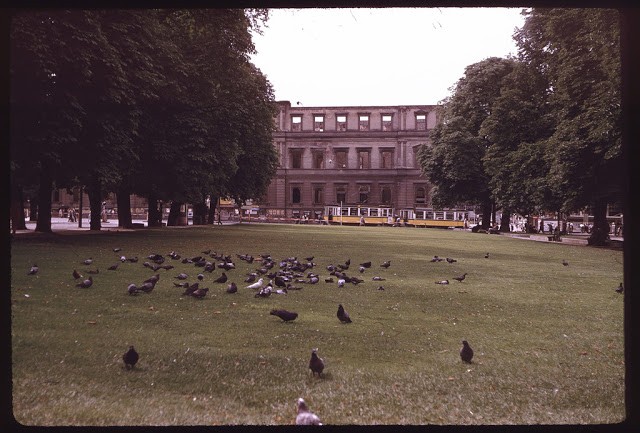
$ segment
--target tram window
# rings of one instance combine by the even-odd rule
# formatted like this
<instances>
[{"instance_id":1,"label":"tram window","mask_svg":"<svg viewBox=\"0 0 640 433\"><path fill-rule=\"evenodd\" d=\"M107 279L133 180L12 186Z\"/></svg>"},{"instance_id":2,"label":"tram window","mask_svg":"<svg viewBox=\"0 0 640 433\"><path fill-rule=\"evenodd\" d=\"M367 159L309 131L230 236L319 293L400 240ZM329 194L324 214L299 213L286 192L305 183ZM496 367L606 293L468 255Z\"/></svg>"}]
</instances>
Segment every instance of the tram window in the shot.
<instances>
[{"instance_id":1,"label":"tram window","mask_svg":"<svg viewBox=\"0 0 640 433\"><path fill-rule=\"evenodd\" d=\"M438 220L443 220L444 218L444 216L443 212L439 211L437 212L435 212L435 219Z\"/></svg>"},{"instance_id":2,"label":"tram window","mask_svg":"<svg viewBox=\"0 0 640 433\"><path fill-rule=\"evenodd\" d=\"M341 215L346 216L350 215L349 214L349 208L345 207L343 207L341 211Z\"/></svg>"},{"instance_id":3,"label":"tram window","mask_svg":"<svg viewBox=\"0 0 640 433\"><path fill-rule=\"evenodd\" d=\"M371 208L369 212L369 216L375 217L373 216L378 216L378 209L374 208Z\"/></svg>"},{"instance_id":4,"label":"tram window","mask_svg":"<svg viewBox=\"0 0 640 433\"><path fill-rule=\"evenodd\" d=\"M358 208L349 208L349 215L352 216L358 216Z\"/></svg>"},{"instance_id":5,"label":"tram window","mask_svg":"<svg viewBox=\"0 0 640 433\"><path fill-rule=\"evenodd\" d=\"M425 219L425 212L423 211L416 211L416 219Z\"/></svg>"}]
</instances>

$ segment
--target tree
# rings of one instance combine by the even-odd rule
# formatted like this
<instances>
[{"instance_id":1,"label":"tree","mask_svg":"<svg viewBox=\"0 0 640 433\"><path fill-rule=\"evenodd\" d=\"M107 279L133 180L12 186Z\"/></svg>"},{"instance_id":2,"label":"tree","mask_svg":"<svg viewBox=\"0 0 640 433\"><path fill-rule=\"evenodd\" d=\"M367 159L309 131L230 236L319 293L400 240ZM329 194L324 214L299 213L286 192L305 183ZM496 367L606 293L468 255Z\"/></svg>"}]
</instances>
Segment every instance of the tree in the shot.
<instances>
[{"instance_id":1,"label":"tree","mask_svg":"<svg viewBox=\"0 0 640 433\"><path fill-rule=\"evenodd\" d=\"M421 146L418 157L424 174L434 186L432 193L434 206L455 206L462 202L480 203L482 208L482 228L489 228L492 205L492 196L489 184L490 176L483 167L482 160L490 143L480 132L484 120L491 114L494 101L499 97L503 79L513 70L515 60L492 57L471 65L465 69L465 75L456 84L452 94L444 103L439 118L439 122L431 133L431 146L425 145Z\"/></svg>"},{"instance_id":2,"label":"tree","mask_svg":"<svg viewBox=\"0 0 640 433\"><path fill-rule=\"evenodd\" d=\"M549 99L555 124L554 132L549 139L549 144L554 151L549 174L550 185L554 187L554 193L562 197L562 210L572 211L588 206L593 209L595 229L589 241L593 244L605 243L608 230L606 218L607 205L622 199L621 107L620 20L619 11L612 9L541 9L535 8L527 12L525 24L515 37L519 47L521 59L545 77L548 83Z\"/></svg>"}]
</instances>

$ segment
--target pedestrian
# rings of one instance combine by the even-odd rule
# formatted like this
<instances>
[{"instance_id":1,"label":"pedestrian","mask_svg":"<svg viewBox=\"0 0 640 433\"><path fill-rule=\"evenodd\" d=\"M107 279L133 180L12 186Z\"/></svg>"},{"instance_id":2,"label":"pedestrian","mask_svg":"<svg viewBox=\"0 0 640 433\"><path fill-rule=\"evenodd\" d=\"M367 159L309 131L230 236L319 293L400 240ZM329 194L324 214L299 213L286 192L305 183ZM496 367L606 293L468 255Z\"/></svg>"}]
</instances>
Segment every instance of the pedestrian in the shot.
<instances>
[{"instance_id":1,"label":"pedestrian","mask_svg":"<svg viewBox=\"0 0 640 433\"><path fill-rule=\"evenodd\" d=\"M217 223L218 225L222 225L221 217L221 213L219 210L217 213Z\"/></svg>"},{"instance_id":2,"label":"pedestrian","mask_svg":"<svg viewBox=\"0 0 640 433\"><path fill-rule=\"evenodd\" d=\"M363 226L365 225L365 220L364 216L361 216L360 219L360 224L358 225Z\"/></svg>"}]
</instances>

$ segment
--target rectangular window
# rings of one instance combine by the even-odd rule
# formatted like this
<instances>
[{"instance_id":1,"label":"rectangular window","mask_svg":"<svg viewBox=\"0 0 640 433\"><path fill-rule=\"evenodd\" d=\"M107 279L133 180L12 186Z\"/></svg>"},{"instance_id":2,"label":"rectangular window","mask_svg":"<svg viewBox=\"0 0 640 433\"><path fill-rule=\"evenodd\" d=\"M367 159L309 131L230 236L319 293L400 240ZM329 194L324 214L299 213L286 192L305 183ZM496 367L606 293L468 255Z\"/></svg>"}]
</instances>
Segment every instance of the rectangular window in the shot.
<instances>
[{"instance_id":1,"label":"rectangular window","mask_svg":"<svg viewBox=\"0 0 640 433\"><path fill-rule=\"evenodd\" d=\"M345 203L346 201L347 186L342 184L338 185L337 184L335 188L336 194L336 203Z\"/></svg>"},{"instance_id":2,"label":"rectangular window","mask_svg":"<svg viewBox=\"0 0 640 433\"><path fill-rule=\"evenodd\" d=\"M383 185L380 190L381 194L381 203L386 205L390 205L392 200L392 195L391 186L387 185Z\"/></svg>"},{"instance_id":3,"label":"rectangular window","mask_svg":"<svg viewBox=\"0 0 640 433\"><path fill-rule=\"evenodd\" d=\"M300 150L292 150L290 151L291 159L291 168L295 169L299 169L302 168L302 151Z\"/></svg>"},{"instance_id":4,"label":"rectangular window","mask_svg":"<svg viewBox=\"0 0 640 433\"><path fill-rule=\"evenodd\" d=\"M314 115L314 131L319 132L323 132L324 130L324 115Z\"/></svg>"},{"instance_id":5,"label":"rectangular window","mask_svg":"<svg viewBox=\"0 0 640 433\"><path fill-rule=\"evenodd\" d=\"M343 168L347 168L347 151L345 150L336 150L335 154L336 160L336 168L342 169Z\"/></svg>"},{"instance_id":6,"label":"rectangular window","mask_svg":"<svg viewBox=\"0 0 640 433\"><path fill-rule=\"evenodd\" d=\"M392 115L382 115L382 130L385 131L392 131Z\"/></svg>"},{"instance_id":7,"label":"rectangular window","mask_svg":"<svg viewBox=\"0 0 640 433\"><path fill-rule=\"evenodd\" d=\"M359 115L359 130L362 131L368 131L369 129L369 115L366 115L363 114Z\"/></svg>"},{"instance_id":8,"label":"rectangular window","mask_svg":"<svg viewBox=\"0 0 640 433\"><path fill-rule=\"evenodd\" d=\"M324 153L320 151L317 151L313 152L313 168L316 169L320 169L324 167Z\"/></svg>"},{"instance_id":9,"label":"rectangular window","mask_svg":"<svg viewBox=\"0 0 640 433\"><path fill-rule=\"evenodd\" d=\"M336 130L339 131L346 131L347 129L347 116L345 115L337 115L336 118Z\"/></svg>"},{"instance_id":10,"label":"rectangular window","mask_svg":"<svg viewBox=\"0 0 640 433\"><path fill-rule=\"evenodd\" d=\"M393 150L382 150L381 153L381 168L385 169L389 169L393 168L393 158L394 154Z\"/></svg>"},{"instance_id":11,"label":"rectangular window","mask_svg":"<svg viewBox=\"0 0 640 433\"><path fill-rule=\"evenodd\" d=\"M313 203L316 204L323 204L324 202L324 190L323 186L319 185L315 185L317 186L314 186L313 195Z\"/></svg>"},{"instance_id":12,"label":"rectangular window","mask_svg":"<svg viewBox=\"0 0 640 433\"><path fill-rule=\"evenodd\" d=\"M424 186L416 186L415 189L415 203L420 204L425 204L426 202L426 187Z\"/></svg>"},{"instance_id":13,"label":"rectangular window","mask_svg":"<svg viewBox=\"0 0 640 433\"><path fill-rule=\"evenodd\" d=\"M298 186L293 186L291 192L291 199L292 203L296 204L301 203L301 188Z\"/></svg>"},{"instance_id":14,"label":"rectangular window","mask_svg":"<svg viewBox=\"0 0 640 433\"><path fill-rule=\"evenodd\" d=\"M416 130L426 130L426 114L416 114Z\"/></svg>"},{"instance_id":15,"label":"rectangular window","mask_svg":"<svg viewBox=\"0 0 640 433\"><path fill-rule=\"evenodd\" d=\"M370 167L370 152L367 150L359 150L358 153L358 168L361 169L369 169Z\"/></svg>"},{"instance_id":16,"label":"rectangular window","mask_svg":"<svg viewBox=\"0 0 640 433\"><path fill-rule=\"evenodd\" d=\"M359 202L360 204L364 204L368 203L368 199L370 191L370 186L368 185L360 185L359 188Z\"/></svg>"},{"instance_id":17,"label":"rectangular window","mask_svg":"<svg viewBox=\"0 0 640 433\"><path fill-rule=\"evenodd\" d=\"M291 130L294 131L302 131L302 116L300 115L292 115L291 118Z\"/></svg>"}]
</instances>

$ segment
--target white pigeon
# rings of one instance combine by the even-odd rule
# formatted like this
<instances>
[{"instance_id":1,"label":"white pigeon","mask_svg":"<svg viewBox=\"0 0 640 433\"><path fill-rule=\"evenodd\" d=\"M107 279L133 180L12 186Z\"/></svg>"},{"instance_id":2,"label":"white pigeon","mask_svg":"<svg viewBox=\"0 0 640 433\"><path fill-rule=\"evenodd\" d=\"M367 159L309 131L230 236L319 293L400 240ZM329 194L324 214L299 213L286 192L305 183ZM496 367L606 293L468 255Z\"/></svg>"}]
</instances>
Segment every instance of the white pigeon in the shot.
<instances>
[{"instance_id":1,"label":"white pigeon","mask_svg":"<svg viewBox=\"0 0 640 433\"><path fill-rule=\"evenodd\" d=\"M296 425L322 425L322 424L318 416L311 412L309 410L305 402L301 397L297 401L297 408Z\"/></svg>"},{"instance_id":2,"label":"white pigeon","mask_svg":"<svg viewBox=\"0 0 640 433\"><path fill-rule=\"evenodd\" d=\"M247 286L246 287L246 288L253 289L258 289L262 288L263 282L263 278L259 278L257 282L254 283Z\"/></svg>"},{"instance_id":3,"label":"white pigeon","mask_svg":"<svg viewBox=\"0 0 640 433\"><path fill-rule=\"evenodd\" d=\"M338 287L344 287L346 281L344 280L346 279L341 278L339 280L338 278L337 284L338 282Z\"/></svg>"}]
</instances>

